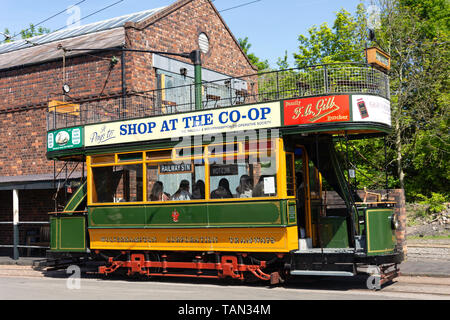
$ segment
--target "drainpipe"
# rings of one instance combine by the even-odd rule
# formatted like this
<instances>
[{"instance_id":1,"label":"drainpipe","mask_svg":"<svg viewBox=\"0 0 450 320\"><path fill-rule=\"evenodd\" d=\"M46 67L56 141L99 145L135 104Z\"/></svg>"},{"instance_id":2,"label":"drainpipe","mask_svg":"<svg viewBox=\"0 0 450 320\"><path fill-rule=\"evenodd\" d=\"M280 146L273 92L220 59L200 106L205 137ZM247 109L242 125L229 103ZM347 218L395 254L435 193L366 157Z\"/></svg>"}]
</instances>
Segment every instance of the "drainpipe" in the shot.
<instances>
[{"instance_id":1,"label":"drainpipe","mask_svg":"<svg viewBox=\"0 0 450 320\"><path fill-rule=\"evenodd\" d=\"M121 67L122 87L122 97L123 103L122 101L123 110L127 109L126 108L126 94L127 90L126 83L126 78L125 59L125 51L122 51L121 54ZM121 118L121 114L120 105L119 103L119 118Z\"/></svg>"}]
</instances>

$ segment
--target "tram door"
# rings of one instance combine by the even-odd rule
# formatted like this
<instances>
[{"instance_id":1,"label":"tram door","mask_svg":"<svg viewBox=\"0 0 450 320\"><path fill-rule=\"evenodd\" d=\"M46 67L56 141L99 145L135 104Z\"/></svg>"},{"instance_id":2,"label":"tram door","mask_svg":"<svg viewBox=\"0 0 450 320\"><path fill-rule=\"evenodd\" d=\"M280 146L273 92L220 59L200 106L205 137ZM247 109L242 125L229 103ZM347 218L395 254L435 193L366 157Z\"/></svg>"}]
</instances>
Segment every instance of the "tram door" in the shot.
<instances>
[{"instance_id":1,"label":"tram door","mask_svg":"<svg viewBox=\"0 0 450 320\"><path fill-rule=\"evenodd\" d=\"M321 178L319 173L314 164L309 158L305 148L301 146L297 146L295 149L295 172L297 207L297 217L299 238L303 239L307 239L307 246L316 247L320 245L318 237L317 226L317 222L321 215L323 207L322 208Z\"/></svg>"},{"instance_id":2,"label":"tram door","mask_svg":"<svg viewBox=\"0 0 450 320\"><path fill-rule=\"evenodd\" d=\"M295 159L295 183L296 187L295 190L297 213L298 234L300 239L307 239L312 237L310 225L309 195L308 192L307 165L306 167L307 159L306 151L302 146L297 146L294 153Z\"/></svg>"}]
</instances>

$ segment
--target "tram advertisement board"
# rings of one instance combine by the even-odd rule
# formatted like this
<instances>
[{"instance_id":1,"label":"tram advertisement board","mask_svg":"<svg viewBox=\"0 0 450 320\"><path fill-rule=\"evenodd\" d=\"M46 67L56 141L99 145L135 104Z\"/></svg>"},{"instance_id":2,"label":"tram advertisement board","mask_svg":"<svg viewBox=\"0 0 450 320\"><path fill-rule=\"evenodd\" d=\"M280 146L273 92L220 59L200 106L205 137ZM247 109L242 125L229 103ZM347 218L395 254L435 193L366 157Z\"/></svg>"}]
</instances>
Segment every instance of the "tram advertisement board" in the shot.
<instances>
[{"instance_id":1,"label":"tram advertisement board","mask_svg":"<svg viewBox=\"0 0 450 320\"><path fill-rule=\"evenodd\" d=\"M281 113L280 102L272 102L252 105L208 110L155 117L91 125L85 126L85 146L88 147L155 140L177 138L184 136L207 135L260 129L277 128L281 126Z\"/></svg>"},{"instance_id":2,"label":"tram advertisement board","mask_svg":"<svg viewBox=\"0 0 450 320\"><path fill-rule=\"evenodd\" d=\"M79 148L83 147L83 127L76 127L74 128L62 129L60 130L49 132L47 138L47 150L48 152Z\"/></svg>"},{"instance_id":3,"label":"tram advertisement board","mask_svg":"<svg viewBox=\"0 0 450 320\"><path fill-rule=\"evenodd\" d=\"M391 109L389 100L381 97L370 95L352 95L352 107L353 121L358 122L364 121L369 122L373 122L382 123L391 126Z\"/></svg>"},{"instance_id":4,"label":"tram advertisement board","mask_svg":"<svg viewBox=\"0 0 450 320\"><path fill-rule=\"evenodd\" d=\"M350 95L332 95L328 96L324 96L289 100L284 101L284 125L296 125L321 123L342 122L346 122L351 120L350 113Z\"/></svg>"}]
</instances>

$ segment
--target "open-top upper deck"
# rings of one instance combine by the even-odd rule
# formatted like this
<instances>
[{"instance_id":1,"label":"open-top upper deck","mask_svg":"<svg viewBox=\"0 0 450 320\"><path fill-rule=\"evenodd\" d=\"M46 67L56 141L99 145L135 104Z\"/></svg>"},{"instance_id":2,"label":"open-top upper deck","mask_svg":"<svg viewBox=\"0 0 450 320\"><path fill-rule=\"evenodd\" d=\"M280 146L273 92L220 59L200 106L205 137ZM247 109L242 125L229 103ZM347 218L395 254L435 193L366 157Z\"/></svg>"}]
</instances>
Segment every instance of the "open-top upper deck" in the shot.
<instances>
[{"instance_id":1,"label":"open-top upper deck","mask_svg":"<svg viewBox=\"0 0 450 320\"><path fill-rule=\"evenodd\" d=\"M388 132L391 126L389 78L386 74L366 64L342 63L341 64L319 65L301 69L293 69L268 72L202 83L202 99L201 104L195 102L195 89L194 78L191 85L164 88L167 81L159 81L159 89L143 92L134 92L118 95L66 102L50 102L47 115L48 133L48 156L53 158L82 149L173 138L191 135L200 135L239 131L278 128L285 132L327 132L334 133L345 132L351 134Z\"/></svg>"}]
</instances>

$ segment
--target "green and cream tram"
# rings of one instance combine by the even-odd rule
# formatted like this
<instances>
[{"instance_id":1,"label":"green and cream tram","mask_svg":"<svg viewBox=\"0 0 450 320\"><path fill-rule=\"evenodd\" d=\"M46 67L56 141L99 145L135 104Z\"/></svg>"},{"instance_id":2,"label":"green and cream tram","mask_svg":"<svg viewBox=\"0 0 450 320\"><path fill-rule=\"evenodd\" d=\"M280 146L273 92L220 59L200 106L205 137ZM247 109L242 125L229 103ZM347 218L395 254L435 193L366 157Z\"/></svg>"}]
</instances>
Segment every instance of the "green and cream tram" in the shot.
<instances>
[{"instance_id":1,"label":"green and cream tram","mask_svg":"<svg viewBox=\"0 0 450 320\"><path fill-rule=\"evenodd\" d=\"M334 145L342 137L360 138L385 135L390 129L390 106L388 92L379 90L389 86L384 83L378 87L349 87L341 92L334 90L320 94L299 92L298 84L287 94L283 91L274 98L261 94L262 86L247 91L247 100L236 103L225 94L223 103L193 111L168 112L166 107L149 116L122 118L74 125L52 126L48 133L48 158L61 161L78 161L86 164L86 179L62 211L51 213L51 255L82 256L105 262L98 270L102 275L123 271L129 275L198 277L270 280L274 283L296 275L354 276L361 266L376 266L382 270L381 278L387 281L396 276L403 255L397 246L394 203L385 201L368 203L356 198L348 180L348 169ZM57 118L81 117L82 110L73 105L53 103L49 111L49 123L58 124ZM336 205L329 202L331 190L339 201ZM381 77L382 73L367 66L361 67Z\"/></svg>"}]
</instances>

